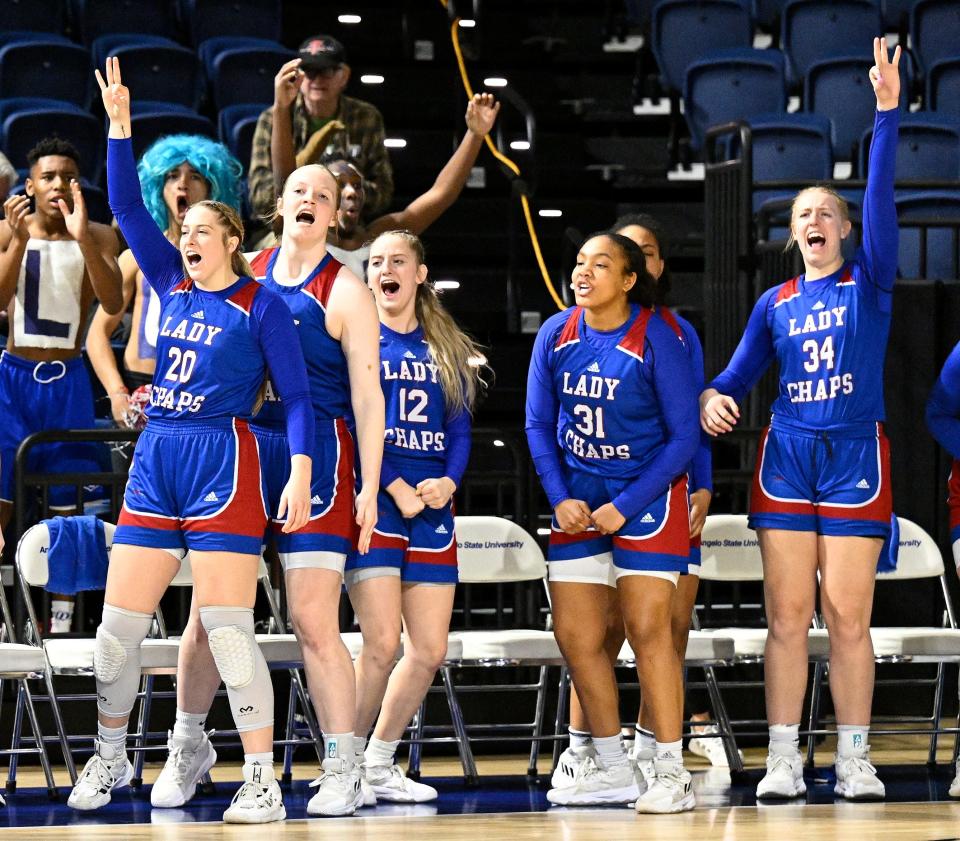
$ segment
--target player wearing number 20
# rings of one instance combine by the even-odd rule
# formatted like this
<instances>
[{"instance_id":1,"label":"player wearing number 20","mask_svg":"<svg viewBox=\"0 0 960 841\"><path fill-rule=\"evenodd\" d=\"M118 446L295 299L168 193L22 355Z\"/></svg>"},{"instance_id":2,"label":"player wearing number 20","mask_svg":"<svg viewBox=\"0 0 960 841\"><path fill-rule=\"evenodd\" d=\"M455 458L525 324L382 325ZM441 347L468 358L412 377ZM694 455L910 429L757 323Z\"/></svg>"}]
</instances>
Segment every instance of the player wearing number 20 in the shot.
<instances>
[{"instance_id":1,"label":"player wearing number 20","mask_svg":"<svg viewBox=\"0 0 960 841\"><path fill-rule=\"evenodd\" d=\"M712 436L730 431L739 416L738 404L775 356L779 363L780 385L769 427L761 438L750 504L750 526L757 530L763 558L769 633L766 649L766 692L770 739L767 773L757 789L757 797L796 797L805 793L797 736L807 672L807 632L812 618L819 572L823 608L831 642L831 684L839 730L836 792L850 799L881 798L885 791L868 759L868 735L875 664L869 629L876 565L883 538L889 534L892 502L889 471L889 447L884 431L883 373L898 252L898 234L894 192L900 81L898 73L899 46L890 61L884 40L874 39L875 66L869 71L877 108L862 215L862 246L850 262L841 255L841 242L852 230L845 201L832 190L814 186L800 192L793 201L790 244L798 244L805 273L765 292L754 307L744 335L729 364L701 395L701 424Z\"/></svg>"}]
</instances>

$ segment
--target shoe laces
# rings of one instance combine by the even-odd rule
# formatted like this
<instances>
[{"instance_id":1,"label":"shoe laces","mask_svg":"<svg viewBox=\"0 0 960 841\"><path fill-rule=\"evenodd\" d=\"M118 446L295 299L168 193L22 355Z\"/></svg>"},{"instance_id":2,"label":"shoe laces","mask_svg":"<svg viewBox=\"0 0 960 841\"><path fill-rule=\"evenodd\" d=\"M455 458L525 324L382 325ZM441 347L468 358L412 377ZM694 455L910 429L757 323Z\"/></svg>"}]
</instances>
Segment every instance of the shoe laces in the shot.
<instances>
[{"instance_id":1,"label":"shoe laces","mask_svg":"<svg viewBox=\"0 0 960 841\"><path fill-rule=\"evenodd\" d=\"M786 770L792 776L794 773L792 757L782 754L776 754L770 753L767 757L767 773L771 774Z\"/></svg>"},{"instance_id":2,"label":"shoe laces","mask_svg":"<svg viewBox=\"0 0 960 841\"><path fill-rule=\"evenodd\" d=\"M269 809L275 805L275 796L272 784L264 785L253 782L245 782L235 794L231 802L231 807L235 805L244 808Z\"/></svg>"},{"instance_id":3,"label":"shoe laces","mask_svg":"<svg viewBox=\"0 0 960 841\"><path fill-rule=\"evenodd\" d=\"M98 754L94 754L84 768L77 784L89 787L95 791L110 790L117 780L117 776L114 772L115 767L121 764L119 760L109 761Z\"/></svg>"},{"instance_id":4,"label":"shoe laces","mask_svg":"<svg viewBox=\"0 0 960 841\"><path fill-rule=\"evenodd\" d=\"M848 777L861 774L876 775L876 769L869 760L866 755L862 756L853 756L843 757L840 764L842 765L844 776Z\"/></svg>"}]
</instances>

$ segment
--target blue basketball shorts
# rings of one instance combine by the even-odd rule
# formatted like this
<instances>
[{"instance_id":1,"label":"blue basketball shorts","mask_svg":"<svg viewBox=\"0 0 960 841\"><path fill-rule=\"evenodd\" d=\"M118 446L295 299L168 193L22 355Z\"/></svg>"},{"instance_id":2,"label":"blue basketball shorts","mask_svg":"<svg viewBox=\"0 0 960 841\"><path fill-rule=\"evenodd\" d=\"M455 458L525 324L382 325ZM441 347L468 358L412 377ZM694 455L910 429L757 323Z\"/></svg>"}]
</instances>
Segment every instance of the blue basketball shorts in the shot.
<instances>
[{"instance_id":1,"label":"blue basketball shorts","mask_svg":"<svg viewBox=\"0 0 960 841\"><path fill-rule=\"evenodd\" d=\"M452 500L440 509L425 507L415 518L404 518L390 494L381 488L378 495L378 521L373 533L369 550L364 556L352 550L347 559L345 578L349 586L370 577L381 575L399 575L403 583L421 583L441 585L454 585L458 582L457 565L457 547L454 525L454 512ZM403 479L414 487L422 480L442 476L442 470L433 465L416 466L406 463L403 470Z\"/></svg>"},{"instance_id":2,"label":"blue basketball shorts","mask_svg":"<svg viewBox=\"0 0 960 841\"><path fill-rule=\"evenodd\" d=\"M677 576L689 572L691 548L687 478L684 474L642 511L627 521L615 535L604 535L592 528L577 534L565 534L553 518L548 551L549 580L604 584L615 588L617 579L626 575L651 575L676 582ZM615 480L564 467L564 475L571 498L583 500L593 511L614 499L631 480Z\"/></svg>"},{"instance_id":3,"label":"blue basketball shorts","mask_svg":"<svg viewBox=\"0 0 960 841\"><path fill-rule=\"evenodd\" d=\"M213 418L196 421L165 421L151 418L137 443L113 542L169 550L177 554L188 550L233 552L259 556L267 521L257 442L246 421L233 418Z\"/></svg>"},{"instance_id":4,"label":"blue basketball shorts","mask_svg":"<svg viewBox=\"0 0 960 841\"><path fill-rule=\"evenodd\" d=\"M888 537L891 526L892 504L889 443L880 422L841 435L831 431L813 430L806 431L769 427L761 435L750 501L749 526L754 529L765 528L812 532L828 536Z\"/></svg>"},{"instance_id":5,"label":"blue basketball shorts","mask_svg":"<svg viewBox=\"0 0 960 841\"><path fill-rule=\"evenodd\" d=\"M318 420L312 463L310 520L304 527L293 533L282 533L284 521L277 517L281 494L290 476L290 457L287 438L284 432L255 427L254 431L260 450L266 502L270 517L270 531L285 569L309 568L330 569L342 575L347 554L355 538L354 501L354 441L344 420L339 418L331 420Z\"/></svg>"},{"instance_id":6,"label":"blue basketball shorts","mask_svg":"<svg viewBox=\"0 0 960 841\"><path fill-rule=\"evenodd\" d=\"M78 357L62 362L35 362L5 351L0 358L0 501L12 502L14 498L14 472L16 452L23 439L36 432L53 429L93 429L96 425L94 415L94 401L88 373L82 359ZM90 442L42 444L32 448L28 456L27 468L30 473L88 473L109 470L109 454L104 446ZM68 510L76 507L77 491L73 485L54 485L49 488L50 510ZM102 488L95 486L84 489L84 500L103 499Z\"/></svg>"}]
</instances>

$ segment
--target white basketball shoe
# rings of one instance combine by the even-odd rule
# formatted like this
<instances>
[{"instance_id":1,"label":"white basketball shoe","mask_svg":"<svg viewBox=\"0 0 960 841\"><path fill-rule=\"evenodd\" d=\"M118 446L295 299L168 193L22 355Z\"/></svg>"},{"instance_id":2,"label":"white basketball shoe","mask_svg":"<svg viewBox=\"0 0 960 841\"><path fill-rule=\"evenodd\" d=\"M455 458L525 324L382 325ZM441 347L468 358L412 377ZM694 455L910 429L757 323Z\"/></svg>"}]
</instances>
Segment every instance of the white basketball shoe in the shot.
<instances>
[{"instance_id":1,"label":"white basketball shoe","mask_svg":"<svg viewBox=\"0 0 960 841\"><path fill-rule=\"evenodd\" d=\"M646 789L646 785L632 763L607 767L600 766L595 756L589 756L581 764L577 776L573 784L551 789L547 792L547 800L555 805L568 806L595 806L633 803Z\"/></svg>"},{"instance_id":2,"label":"white basketball shoe","mask_svg":"<svg viewBox=\"0 0 960 841\"><path fill-rule=\"evenodd\" d=\"M354 764L338 758L327 758L321 762L322 774L309 785L317 790L306 806L309 815L332 817L351 815L364 804L364 794L361 784L361 769Z\"/></svg>"},{"instance_id":3,"label":"white basketball shoe","mask_svg":"<svg viewBox=\"0 0 960 841\"><path fill-rule=\"evenodd\" d=\"M365 779L378 801L397 803L421 803L428 802L438 799L438 793L436 789L426 784L409 779L399 765L394 764L390 766L376 766L364 765L364 773Z\"/></svg>"},{"instance_id":4,"label":"white basketball shoe","mask_svg":"<svg viewBox=\"0 0 960 841\"><path fill-rule=\"evenodd\" d=\"M243 776L244 782L234 796L228 809L224 812L223 819L225 823L257 824L285 820L286 814L281 791L275 777L273 766L266 766L255 763L243 765Z\"/></svg>"},{"instance_id":5,"label":"white basketball shoe","mask_svg":"<svg viewBox=\"0 0 960 841\"><path fill-rule=\"evenodd\" d=\"M637 813L674 813L691 810L695 807L695 799L692 789L691 775L679 763L656 761L655 766L655 778L643 794L636 800L635 809Z\"/></svg>"},{"instance_id":6,"label":"white basketball shoe","mask_svg":"<svg viewBox=\"0 0 960 841\"><path fill-rule=\"evenodd\" d=\"M216 752L210 742L208 734L204 733L196 747L191 748L175 743L171 731L168 735L168 756L165 764L151 790L151 806L158 808L176 808L183 805L194 796L198 782L215 764L217 757Z\"/></svg>"},{"instance_id":7,"label":"white basketball shoe","mask_svg":"<svg viewBox=\"0 0 960 841\"><path fill-rule=\"evenodd\" d=\"M757 787L756 795L757 799L792 799L806 794L806 787L803 777L803 764L799 750L790 745L770 743L766 764L766 774Z\"/></svg>"},{"instance_id":8,"label":"white basketball shoe","mask_svg":"<svg viewBox=\"0 0 960 841\"><path fill-rule=\"evenodd\" d=\"M885 785L877 778L876 769L869 761L869 747L863 753L844 757L835 756L836 785L834 791L848 800L880 800L885 798Z\"/></svg>"},{"instance_id":9,"label":"white basketball shoe","mask_svg":"<svg viewBox=\"0 0 960 841\"><path fill-rule=\"evenodd\" d=\"M125 753L121 752L115 758L107 759L101 756L102 744L95 740L95 752L86 763L77 780L68 798L67 805L75 810L88 811L99 809L110 802L113 790L128 785L133 776L133 769Z\"/></svg>"},{"instance_id":10,"label":"white basketball shoe","mask_svg":"<svg viewBox=\"0 0 960 841\"><path fill-rule=\"evenodd\" d=\"M560 755L557 766L552 775L551 780L551 788L563 788L574 784L581 766L586 759L594 755L595 751L590 745L577 748L569 747Z\"/></svg>"}]
</instances>

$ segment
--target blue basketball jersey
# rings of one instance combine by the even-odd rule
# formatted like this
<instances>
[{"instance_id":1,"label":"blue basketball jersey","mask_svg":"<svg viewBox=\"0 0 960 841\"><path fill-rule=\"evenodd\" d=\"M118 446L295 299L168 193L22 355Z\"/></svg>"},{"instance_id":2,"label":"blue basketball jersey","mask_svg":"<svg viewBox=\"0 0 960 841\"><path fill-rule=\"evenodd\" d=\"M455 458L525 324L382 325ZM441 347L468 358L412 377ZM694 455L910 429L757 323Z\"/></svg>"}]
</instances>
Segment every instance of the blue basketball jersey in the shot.
<instances>
[{"instance_id":1,"label":"blue basketball jersey","mask_svg":"<svg viewBox=\"0 0 960 841\"><path fill-rule=\"evenodd\" d=\"M437 365L433 361L421 326L406 335L380 324L381 383L385 399L386 421L384 450L388 457L402 460L411 458L427 462L435 460L442 471L449 442L445 432L447 411Z\"/></svg>"},{"instance_id":2,"label":"blue basketball jersey","mask_svg":"<svg viewBox=\"0 0 960 841\"><path fill-rule=\"evenodd\" d=\"M293 315L306 362L313 409L316 418L327 420L346 416L350 410L350 393L347 363L341 344L330 336L325 325L326 307L342 264L328 253L303 283L295 285L285 285L275 281L273 271L280 248L273 247L261 251L250 261L256 280L281 297ZM282 428L284 424L284 412L278 396L269 381L264 404L254 420L256 424L273 428Z\"/></svg>"}]
</instances>

